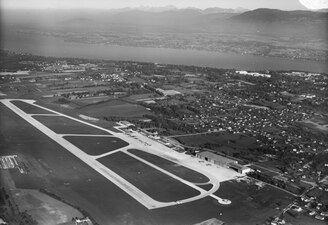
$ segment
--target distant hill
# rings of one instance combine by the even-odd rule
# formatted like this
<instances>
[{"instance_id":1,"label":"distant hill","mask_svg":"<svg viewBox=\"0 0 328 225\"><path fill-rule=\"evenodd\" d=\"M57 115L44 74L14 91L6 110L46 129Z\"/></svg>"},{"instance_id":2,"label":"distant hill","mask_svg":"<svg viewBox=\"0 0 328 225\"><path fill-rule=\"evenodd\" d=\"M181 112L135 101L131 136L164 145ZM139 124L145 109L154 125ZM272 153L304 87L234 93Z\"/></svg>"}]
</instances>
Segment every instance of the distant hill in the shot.
<instances>
[{"instance_id":1,"label":"distant hill","mask_svg":"<svg viewBox=\"0 0 328 225\"><path fill-rule=\"evenodd\" d=\"M287 36L315 37L325 37L328 25L328 13L320 11L286 11L271 9L258 9L250 11L241 8L233 9L211 8L202 10L195 8L178 9L171 6L154 8L150 7L128 8L109 10L56 10L31 11L25 12L19 10L4 14L3 21L8 24L12 21L20 21L21 25L26 21L31 21L29 25L49 28L53 26L66 31L82 30L91 32L102 30L106 31L110 27L119 27L123 30L133 27L141 32L145 29L149 30L175 32L207 32L216 33L255 34L283 37Z\"/></svg>"},{"instance_id":2,"label":"distant hill","mask_svg":"<svg viewBox=\"0 0 328 225\"><path fill-rule=\"evenodd\" d=\"M324 35L327 33L328 21L328 12L308 11L285 11L273 9L256 9L256 10L245 12L241 14L235 15L228 19L228 23L230 24L232 29L236 30L240 30L240 32L256 32L266 34L270 34L279 36L300 35L303 37L317 35Z\"/></svg>"},{"instance_id":3,"label":"distant hill","mask_svg":"<svg viewBox=\"0 0 328 225\"><path fill-rule=\"evenodd\" d=\"M202 10L202 13L205 14L222 13L242 13L250 10L242 8L231 9L228 9L215 7L213 8L209 8Z\"/></svg>"},{"instance_id":4,"label":"distant hill","mask_svg":"<svg viewBox=\"0 0 328 225\"><path fill-rule=\"evenodd\" d=\"M286 11L271 9L258 9L249 11L244 9L232 9L212 8L204 9L190 8L180 9L173 7L156 8L148 7L141 7L137 8L127 8L111 10L88 9L70 10L47 9L43 10L6 10L1 16L1 28L6 31L17 31L30 34L39 37L39 35L57 36L68 42L116 45L139 47L154 47L180 49L192 49L221 52L231 52L239 54L248 54L289 58L299 58L307 60L327 60L328 50L327 40L328 28L328 13L324 11Z\"/></svg>"},{"instance_id":5,"label":"distant hill","mask_svg":"<svg viewBox=\"0 0 328 225\"><path fill-rule=\"evenodd\" d=\"M178 9L156 12L149 10L134 9L123 11L109 11L107 12L103 11L95 15L91 15L87 18L73 18L62 20L54 24L66 27L79 25L84 26L88 26L93 23L95 27L108 24L110 25L125 26L137 26L141 29L148 27L168 29L181 29L185 31L188 30L203 30L205 26L212 24L217 24L217 21L219 21L227 19L234 15L238 15L233 10L229 10L214 8L206 10L202 10L193 8L189 8L185 9Z\"/></svg>"},{"instance_id":6,"label":"distant hill","mask_svg":"<svg viewBox=\"0 0 328 225\"><path fill-rule=\"evenodd\" d=\"M262 8L251 11L245 12L239 15L234 16L230 19L238 22L259 23L278 23L276 22L283 23L314 23L327 22L328 15L326 12L306 11L285 11L273 9L268 9Z\"/></svg>"},{"instance_id":7,"label":"distant hill","mask_svg":"<svg viewBox=\"0 0 328 225\"><path fill-rule=\"evenodd\" d=\"M193 8L179 9L167 7L165 8L144 8L117 10L111 11L101 11L97 13L90 14L86 17L69 18L58 22L57 25L64 27L71 27L77 29L80 25L82 29L99 29L99 27L105 27L109 25L122 26L134 26L141 30L146 29L166 30L191 32L195 31L208 32L251 33L274 36L293 36L312 37L318 35L326 35L328 24L328 13L315 11L285 11L273 9L258 9L241 13L233 9L211 8L203 10Z\"/></svg>"},{"instance_id":8,"label":"distant hill","mask_svg":"<svg viewBox=\"0 0 328 225\"><path fill-rule=\"evenodd\" d=\"M70 19L59 22L58 24L65 25L72 25L87 24L93 24L95 21L91 19L87 18L72 18L74 19Z\"/></svg>"}]
</instances>

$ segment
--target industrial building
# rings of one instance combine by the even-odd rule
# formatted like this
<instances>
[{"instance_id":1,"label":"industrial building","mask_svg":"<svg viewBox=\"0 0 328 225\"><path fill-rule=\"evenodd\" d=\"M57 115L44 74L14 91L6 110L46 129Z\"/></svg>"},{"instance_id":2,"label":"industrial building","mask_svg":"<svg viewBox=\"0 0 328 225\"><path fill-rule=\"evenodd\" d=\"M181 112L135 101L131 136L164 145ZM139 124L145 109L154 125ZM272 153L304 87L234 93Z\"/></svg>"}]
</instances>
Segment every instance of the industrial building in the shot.
<instances>
[{"instance_id":1,"label":"industrial building","mask_svg":"<svg viewBox=\"0 0 328 225\"><path fill-rule=\"evenodd\" d=\"M156 91L160 93L165 96L169 96L180 95L181 93L177 91L173 90L164 90L160 88L156 88Z\"/></svg>"},{"instance_id":2,"label":"industrial building","mask_svg":"<svg viewBox=\"0 0 328 225\"><path fill-rule=\"evenodd\" d=\"M228 166L230 168L237 171L238 172L242 174L244 174L248 173L252 171L252 169L246 166L238 164L239 163L236 163L232 162L234 163L229 163Z\"/></svg>"},{"instance_id":3,"label":"industrial building","mask_svg":"<svg viewBox=\"0 0 328 225\"><path fill-rule=\"evenodd\" d=\"M246 166L240 165L237 160L235 160L219 155L216 154L208 151L203 151L205 152L200 152L196 155L197 157L209 162L213 163L213 164L221 166L232 169L242 174L245 174L252 171L252 169Z\"/></svg>"},{"instance_id":4,"label":"industrial building","mask_svg":"<svg viewBox=\"0 0 328 225\"><path fill-rule=\"evenodd\" d=\"M205 160L206 161L210 162L217 165L227 167L228 164L231 163L239 163L235 160L229 159L229 158L218 155L214 153L207 151L203 151L205 152L201 152L197 153L197 157Z\"/></svg>"}]
</instances>

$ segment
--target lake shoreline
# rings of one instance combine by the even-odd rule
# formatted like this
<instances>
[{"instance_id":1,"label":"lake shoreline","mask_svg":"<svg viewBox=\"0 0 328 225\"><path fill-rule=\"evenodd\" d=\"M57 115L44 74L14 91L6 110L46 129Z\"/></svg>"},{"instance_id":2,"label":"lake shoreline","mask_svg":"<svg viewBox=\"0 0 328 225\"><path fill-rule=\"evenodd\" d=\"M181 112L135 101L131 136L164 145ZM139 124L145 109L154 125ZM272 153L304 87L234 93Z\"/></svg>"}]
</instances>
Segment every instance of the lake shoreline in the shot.
<instances>
[{"instance_id":1,"label":"lake shoreline","mask_svg":"<svg viewBox=\"0 0 328 225\"><path fill-rule=\"evenodd\" d=\"M242 70L257 71L264 70L287 71L299 71L319 73L328 73L328 66L326 62L318 61L296 60L281 58L250 55L241 55L233 53L224 53L198 50L178 49L160 48L136 47L113 45L89 44L70 42L65 41L63 38L38 35L30 35L12 32L3 35L2 45L1 48L9 51L29 53L35 55L57 57L78 58L102 60L132 61L139 62L149 62L163 64L183 65Z\"/></svg>"}]
</instances>

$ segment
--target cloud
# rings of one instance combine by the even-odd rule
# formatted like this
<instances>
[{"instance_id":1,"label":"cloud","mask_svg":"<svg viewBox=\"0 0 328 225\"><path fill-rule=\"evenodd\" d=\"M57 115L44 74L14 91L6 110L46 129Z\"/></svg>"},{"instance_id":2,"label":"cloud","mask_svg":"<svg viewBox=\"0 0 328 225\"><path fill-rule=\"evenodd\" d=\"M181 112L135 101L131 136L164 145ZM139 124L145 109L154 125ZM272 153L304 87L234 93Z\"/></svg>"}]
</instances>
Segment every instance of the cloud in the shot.
<instances>
[{"instance_id":1,"label":"cloud","mask_svg":"<svg viewBox=\"0 0 328 225\"><path fill-rule=\"evenodd\" d=\"M328 0L299 0L301 4L302 4L309 9L313 9L314 10L319 9L323 9L328 8Z\"/></svg>"}]
</instances>

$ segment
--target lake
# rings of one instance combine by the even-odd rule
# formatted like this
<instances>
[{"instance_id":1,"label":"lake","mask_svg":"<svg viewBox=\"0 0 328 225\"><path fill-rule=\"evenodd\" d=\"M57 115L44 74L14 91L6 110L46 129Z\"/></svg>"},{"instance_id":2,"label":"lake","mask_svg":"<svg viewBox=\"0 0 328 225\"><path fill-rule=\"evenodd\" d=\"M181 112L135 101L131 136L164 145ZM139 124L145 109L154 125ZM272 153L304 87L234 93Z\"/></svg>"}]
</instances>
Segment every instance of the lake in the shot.
<instances>
[{"instance_id":1,"label":"lake","mask_svg":"<svg viewBox=\"0 0 328 225\"><path fill-rule=\"evenodd\" d=\"M19 33L10 31L2 35L2 48L6 50L19 51L43 56L66 57L73 57L94 59L115 60L123 60L145 62L154 62L164 64L176 64L202 66L221 68L247 70L293 70L315 72L323 72L328 73L328 67L326 62L318 62L286 59L247 55L240 55L229 53L222 53L194 50L185 50L156 48L132 47L92 44L65 42L63 38L31 34Z\"/></svg>"}]
</instances>

